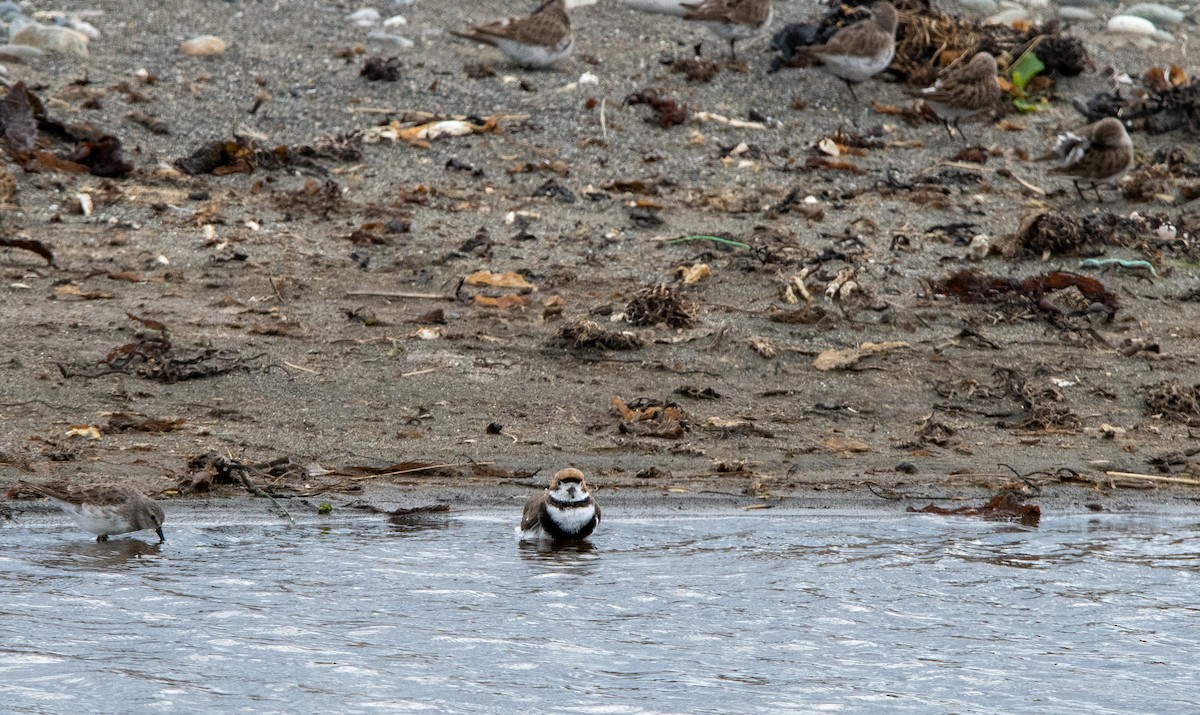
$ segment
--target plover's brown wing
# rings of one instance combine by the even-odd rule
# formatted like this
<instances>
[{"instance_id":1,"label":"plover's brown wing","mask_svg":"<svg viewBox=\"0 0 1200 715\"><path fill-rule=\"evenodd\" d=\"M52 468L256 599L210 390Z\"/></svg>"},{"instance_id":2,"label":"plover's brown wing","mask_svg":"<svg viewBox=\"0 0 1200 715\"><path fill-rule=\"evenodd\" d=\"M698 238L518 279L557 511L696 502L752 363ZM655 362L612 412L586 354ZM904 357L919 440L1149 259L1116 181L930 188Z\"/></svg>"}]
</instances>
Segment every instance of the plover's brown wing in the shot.
<instances>
[{"instance_id":1,"label":"plover's brown wing","mask_svg":"<svg viewBox=\"0 0 1200 715\"><path fill-rule=\"evenodd\" d=\"M520 526L521 531L526 531L538 525L540 521L541 514L545 498L545 493L534 496L527 500L524 506L523 514Z\"/></svg>"},{"instance_id":2,"label":"plover's brown wing","mask_svg":"<svg viewBox=\"0 0 1200 715\"><path fill-rule=\"evenodd\" d=\"M706 0L702 2L681 4L689 12L683 17L688 20L716 22L723 22L747 25L757 25L764 21L769 12L770 0Z\"/></svg>"},{"instance_id":3,"label":"plover's brown wing","mask_svg":"<svg viewBox=\"0 0 1200 715\"><path fill-rule=\"evenodd\" d=\"M860 56L865 57L874 55L885 49L893 40L888 34L882 31L874 21L868 18L857 22L838 31L825 44L809 46L808 51L818 56L822 54Z\"/></svg>"},{"instance_id":4,"label":"plover's brown wing","mask_svg":"<svg viewBox=\"0 0 1200 715\"><path fill-rule=\"evenodd\" d=\"M470 36L485 42L492 38L509 39L523 44L549 47L557 45L571 31L568 17L565 12L556 12L550 4L530 16L521 18L513 18L485 25L472 26Z\"/></svg>"}]
</instances>

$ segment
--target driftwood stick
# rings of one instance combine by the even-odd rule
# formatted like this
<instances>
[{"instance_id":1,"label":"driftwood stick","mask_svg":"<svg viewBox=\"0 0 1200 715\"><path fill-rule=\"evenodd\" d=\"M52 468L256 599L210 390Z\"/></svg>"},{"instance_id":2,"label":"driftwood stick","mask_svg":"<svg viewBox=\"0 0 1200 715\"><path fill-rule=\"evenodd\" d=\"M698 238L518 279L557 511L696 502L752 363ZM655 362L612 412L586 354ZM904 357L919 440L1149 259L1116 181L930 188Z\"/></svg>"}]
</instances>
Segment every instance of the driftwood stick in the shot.
<instances>
[{"instance_id":1,"label":"driftwood stick","mask_svg":"<svg viewBox=\"0 0 1200 715\"><path fill-rule=\"evenodd\" d=\"M1106 471L1105 474L1111 477L1120 478L1126 478L1182 484L1200 486L1200 480L1178 477L1169 477L1136 473L1113 471Z\"/></svg>"}]
</instances>

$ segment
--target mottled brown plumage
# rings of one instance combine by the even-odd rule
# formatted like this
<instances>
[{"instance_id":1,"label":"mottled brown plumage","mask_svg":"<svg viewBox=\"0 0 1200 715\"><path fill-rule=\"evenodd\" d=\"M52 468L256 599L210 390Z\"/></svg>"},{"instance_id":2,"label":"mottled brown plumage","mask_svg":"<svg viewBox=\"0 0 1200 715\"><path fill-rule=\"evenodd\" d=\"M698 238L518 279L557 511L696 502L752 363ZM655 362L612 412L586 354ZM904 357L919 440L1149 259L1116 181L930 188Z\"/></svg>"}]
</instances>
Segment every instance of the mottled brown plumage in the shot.
<instances>
[{"instance_id":1,"label":"mottled brown plumage","mask_svg":"<svg viewBox=\"0 0 1200 715\"><path fill-rule=\"evenodd\" d=\"M1075 186L1081 198L1083 194L1076 179L1088 179L1100 200L1098 182L1117 182L1132 169L1134 162L1133 145L1120 119L1110 117L1058 136L1050 156L1057 156L1061 163L1050 173L1067 175L1076 178Z\"/></svg>"},{"instance_id":2,"label":"mottled brown plumage","mask_svg":"<svg viewBox=\"0 0 1200 715\"><path fill-rule=\"evenodd\" d=\"M805 48L806 52L822 60L822 68L845 82L853 95L853 84L865 81L887 68L893 59L895 51L895 36L898 20L897 12L890 3L880 0L870 6L871 17L846 26L833 35L826 43Z\"/></svg>"},{"instance_id":3,"label":"mottled brown plumage","mask_svg":"<svg viewBox=\"0 0 1200 715\"><path fill-rule=\"evenodd\" d=\"M995 58L987 52L978 52L968 62L952 66L934 85L923 90L919 95L930 108L946 125L948 131L951 123L957 128L960 120L974 117L995 109L1002 98L1002 92L996 80L998 70Z\"/></svg>"},{"instance_id":4,"label":"mottled brown plumage","mask_svg":"<svg viewBox=\"0 0 1200 715\"><path fill-rule=\"evenodd\" d=\"M483 25L473 25L468 32L451 31L451 34L494 46L522 67L529 69L543 69L570 55L574 45L574 38L564 0L547 0L528 17L512 18Z\"/></svg>"},{"instance_id":5,"label":"mottled brown plumage","mask_svg":"<svg viewBox=\"0 0 1200 715\"><path fill-rule=\"evenodd\" d=\"M735 44L738 39L750 38L762 33L770 24L773 18L773 9L770 0L703 0L699 2L686 2L681 5L688 12L683 16L685 20L702 23L717 36L729 41L732 58L736 59Z\"/></svg>"},{"instance_id":6,"label":"mottled brown plumage","mask_svg":"<svg viewBox=\"0 0 1200 715\"><path fill-rule=\"evenodd\" d=\"M25 487L48 498L74 519L81 528L97 535L97 541L106 541L109 535L121 534L152 528L161 540L165 540L161 527L165 517L159 504L131 487L120 485L104 485L88 487L56 487L20 482Z\"/></svg>"}]
</instances>

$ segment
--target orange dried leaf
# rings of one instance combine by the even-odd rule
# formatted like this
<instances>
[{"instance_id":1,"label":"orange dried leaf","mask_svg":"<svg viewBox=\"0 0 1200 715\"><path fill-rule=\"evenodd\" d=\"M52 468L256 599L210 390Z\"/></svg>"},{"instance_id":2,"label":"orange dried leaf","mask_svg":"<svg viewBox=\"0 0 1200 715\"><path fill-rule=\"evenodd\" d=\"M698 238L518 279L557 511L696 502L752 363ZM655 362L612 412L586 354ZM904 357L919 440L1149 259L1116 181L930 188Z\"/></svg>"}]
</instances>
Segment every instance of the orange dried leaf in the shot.
<instances>
[{"instance_id":1,"label":"orange dried leaf","mask_svg":"<svg viewBox=\"0 0 1200 715\"><path fill-rule=\"evenodd\" d=\"M618 411L621 416L622 420L629 421L633 420L637 414L635 411L626 406L624 402L617 396L613 396L611 399L612 406Z\"/></svg>"},{"instance_id":2,"label":"orange dried leaf","mask_svg":"<svg viewBox=\"0 0 1200 715\"><path fill-rule=\"evenodd\" d=\"M502 309L507 309L515 307L524 307L528 305L530 301L526 296L518 294L511 294L496 298L480 295L475 296L475 304L486 307L494 307Z\"/></svg>"}]
</instances>

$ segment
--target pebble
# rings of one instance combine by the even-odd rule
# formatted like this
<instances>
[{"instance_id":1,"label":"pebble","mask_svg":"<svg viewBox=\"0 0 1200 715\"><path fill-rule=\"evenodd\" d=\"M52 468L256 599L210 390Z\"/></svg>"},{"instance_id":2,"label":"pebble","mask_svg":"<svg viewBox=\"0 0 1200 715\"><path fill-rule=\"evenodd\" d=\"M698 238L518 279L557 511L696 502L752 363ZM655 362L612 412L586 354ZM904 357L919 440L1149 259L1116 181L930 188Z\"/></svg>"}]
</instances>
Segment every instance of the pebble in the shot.
<instances>
[{"instance_id":1,"label":"pebble","mask_svg":"<svg viewBox=\"0 0 1200 715\"><path fill-rule=\"evenodd\" d=\"M1107 24L1107 31L1114 34L1125 34L1146 37L1152 37L1158 30L1151 21L1144 18L1127 15L1119 15L1111 18Z\"/></svg>"},{"instance_id":2,"label":"pebble","mask_svg":"<svg viewBox=\"0 0 1200 715\"><path fill-rule=\"evenodd\" d=\"M996 0L960 0L960 4L967 9L980 14L991 15L999 11L999 6Z\"/></svg>"},{"instance_id":3,"label":"pebble","mask_svg":"<svg viewBox=\"0 0 1200 715\"><path fill-rule=\"evenodd\" d=\"M1182 23L1186 16L1184 12L1167 6L1155 3L1140 3L1125 9L1123 14L1131 16L1143 18L1153 23L1157 27L1173 27Z\"/></svg>"},{"instance_id":4,"label":"pebble","mask_svg":"<svg viewBox=\"0 0 1200 715\"><path fill-rule=\"evenodd\" d=\"M379 11L373 8L362 8L348 15L347 19L351 22L362 27L371 27L379 23L381 18Z\"/></svg>"},{"instance_id":5,"label":"pebble","mask_svg":"<svg viewBox=\"0 0 1200 715\"><path fill-rule=\"evenodd\" d=\"M87 36L92 40L99 39L101 34L98 28L88 22L80 20L71 20L68 26L73 29Z\"/></svg>"},{"instance_id":6,"label":"pebble","mask_svg":"<svg viewBox=\"0 0 1200 715\"><path fill-rule=\"evenodd\" d=\"M381 30L374 30L367 34L367 40L379 43L406 49L410 48L414 46L414 42L410 39L397 34L391 33Z\"/></svg>"},{"instance_id":7,"label":"pebble","mask_svg":"<svg viewBox=\"0 0 1200 715\"><path fill-rule=\"evenodd\" d=\"M211 35L204 35L197 37L191 38L181 43L180 47L180 51L183 55L199 57L217 55L225 52L226 48L226 44L221 38Z\"/></svg>"},{"instance_id":8,"label":"pebble","mask_svg":"<svg viewBox=\"0 0 1200 715\"><path fill-rule=\"evenodd\" d=\"M390 28L404 26L408 24L406 17L402 15L396 15L386 19L383 23L384 28Z\"/></svg>"},{"instance_id":9,"label":"pebble","mask_svg":"<svg viewBox=\"0 0 1200 715\"><path fill-rule=\"evenodd\" d=\"M0 18L7 22L11 22L17 17L22 15L22 7L18 3L7 0L0 2Z\"/></svg>"},{"instance_id":10,"label":"pebble","mask_svg":"<svg viewBox=\"0 0 1200 715\"><path fill-rule=\"evenodd\" d=\"M0 57L5 61L21 63L30 63L44 56L45 52L39 48L23 45L4 44L0 46Z\"/></svg>"},{"instance_id":11,"label":"pebble","mask_svg":"<svg viewBox=\"0 0 1200 715\"><path fill-rule=\"evenodd\" d=\"M1031 13L1025 8L1010 8L990 16L984 21L984 24L995 25L1009 25L1014 22L1027 19Z\"/></svg>"},{"instance_id":12,"label":"pebble","mask_svg":"<svg viewBox=\"0 0 1200 715\"><path fill-rule=\"evenodd\" d=\"M979 234L973 237L968 248L968 254L971 260L978 261L984 260L987 256L991 249L991 242L989 236L985 234Z\"/></svg>"},{"instance_id":13,"label":"pebble","mask_svg":"<svg viewBox=\"0 0 1200 715\"><path fill-rule=\"evenodd\" d=\"M80 32L64 27L42 25L38 23L29 22L11 37L12 44L28 46L50 51L58 52L80 58L85 58L89 57L88 46L88 37Z\"/></svg>"},{"instance_id":14,"label":"pebble","mask_svg":"<svg viewBox=\"0 0 1200 715\"><path fill-rule=\"evenodd\" d=\"M1065 6L1059 8L1058 13L1061 19L1072 21L1094 21L1099 19L1097 15L1088 9L1080 7Z\"/></svg>"}]
</instances>

